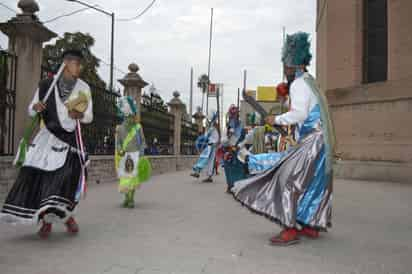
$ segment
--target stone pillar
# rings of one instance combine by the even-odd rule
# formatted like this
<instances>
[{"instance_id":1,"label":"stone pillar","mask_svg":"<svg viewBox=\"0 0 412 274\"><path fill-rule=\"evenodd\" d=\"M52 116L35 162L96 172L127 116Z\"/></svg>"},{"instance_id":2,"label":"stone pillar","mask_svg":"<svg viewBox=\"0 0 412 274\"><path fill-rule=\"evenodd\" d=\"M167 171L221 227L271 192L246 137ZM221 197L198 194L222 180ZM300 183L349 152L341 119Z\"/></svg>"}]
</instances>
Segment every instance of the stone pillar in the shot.
<instances>
[{"instance_id":1,"label":"stone pillar","mask_svg":"<svg viewBox=\"0 0 412 274\"><path fill-rule=\"evenodd\" d=\"M201 134L203 133L203 122L206 117L202 112L201 107L199 107L198 106L197 111L192 117L194 118L195 122L195 123L198 127L198 133Z\"/></svg>"},{"instance_id":2,"label":"stone pillar","mask_svg":"<svg viewBox=\"0 0 412 274\"><path fill-rule=\"evenodd\" d=\"M179 97L180 97L180 95L178 91L173 92L173 98L168 104L170 108L170 113L174 115L174 136L173 140L174 148L174 154L176 155L180 155L181 153L181 137L182 115L185 108L184 104Z\"/></svg>"},{"instance_id":3,"label":"stone pillar","mask_svg":"<svg viewBox=\"0 0 412 274\"><path fill-rule=\"evenodd\" d=\"M139 70L138 64L132 63L128 66L129 72L123 79L118 80L124 87L124 95L126 96L130 96L134 98L137 104L138 108L138 116L140 119L141 111L141 101L142 89L148 85L148 83L143 80L141 76L137 73Z\"/></svg>"},{"instance_id":4,"label":"stone pillar","mask_svg":"<svg viewBox=\"0 0 412 274\"><path fill-rule=\"evenodd\" d=\"M17 56L17 71L16 94L15 125L15 136L14 134L15 152L20 139L23 135L24 130L30 119L27 113L27 108L32 98L40 80L42 57L42 44L57 36L58 35L45 27L38 19L35 13L39 11L39 7L35 0L20 0L17 5L23 12L6 22L0 24L0 29L4 34L8 36L9 40L8 50Z\"/></svg>"}]
</instances>

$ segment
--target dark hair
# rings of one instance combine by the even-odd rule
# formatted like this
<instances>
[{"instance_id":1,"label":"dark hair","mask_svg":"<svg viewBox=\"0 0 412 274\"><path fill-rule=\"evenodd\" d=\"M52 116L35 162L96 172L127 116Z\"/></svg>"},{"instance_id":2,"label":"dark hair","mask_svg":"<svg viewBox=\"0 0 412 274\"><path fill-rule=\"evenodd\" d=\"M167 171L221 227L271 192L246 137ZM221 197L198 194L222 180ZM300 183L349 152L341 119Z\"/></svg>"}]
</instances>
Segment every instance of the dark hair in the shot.
<instances>
[{"instance_id":1,"label":"dark hair","mask_svg":"<svg viewBox=\"0 0 412 274\"><path fill-rule=\"evenodd\" d=\"M83 59L84 57L84 56L81 50L73 49L67 49L69 50L65 50L62 55L62 59L71 58L75 57L73 58Z\"/></svg>"}]
</instances>

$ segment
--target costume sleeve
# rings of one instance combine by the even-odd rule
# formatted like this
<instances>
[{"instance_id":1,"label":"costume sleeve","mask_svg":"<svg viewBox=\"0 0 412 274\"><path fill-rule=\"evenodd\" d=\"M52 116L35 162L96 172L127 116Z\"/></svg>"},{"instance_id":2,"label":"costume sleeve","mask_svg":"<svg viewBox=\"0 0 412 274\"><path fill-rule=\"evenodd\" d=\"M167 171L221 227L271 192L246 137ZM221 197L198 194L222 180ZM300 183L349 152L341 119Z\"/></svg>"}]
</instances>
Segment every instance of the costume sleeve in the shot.
<instances>
[{"instance_id":1,"label":"costume sleeve","mask_svg":"<svg viewBox=\"0 0 412 274\"><path fill-rule=\"evenodd\" d=\"M238 147L242 147L246 145L247 144L251 144L253 143L254 131L257 129L252 129L254 130L250 130L245 136L244 140L238 144Z\"/></svg>"},{"instance_id":2,"label":"costume sleeve","mask_svg":"<svg viewBox=\"0 0 412 274\"><path fill-rule=\"evenodd\" d=\"M39 89L37 89L33 98L31 102L28 107L28 113L30 117L34 117L37 113L33 108L34 105L39 102Z\"/></svg>"},{"instance_id":3,"label":"costume sleeve","mask_svg":"<svg viewBox=\"0 0 412 274\"><path fill-rule=\"evenodd\" d=\"M115 147L116 151L118 151L119 152L122 148L122 140L120 140L120 126L116 126L115 135Z\"/></svg>"},{"instance_id":4,"label":"costume sleeve","mask_svg":"<svg viewBox=\"0 0 412 274\"><path fill-rule=\"evenodd\" d=\"M84 113L84 115L80 122L83 123L87 124L92 122L93 120L93 102L90 89L88 85L87 87L87 90L84 91L88 97L89 99L88 107Z\"/></svg>"},{"instance_id":5,"label":"costume sleeve","mask_svg":"<svg viewBox=\"0 0 412 274\"><path fill-rule=\"evenodd\" d=\"M219 141L219 134L217 130L215 129L213 129L211 136L209 138L208 142L212 144L217 144Z\"/></svg>"},{"instance_id":6,"label":"costume sleeve","mask_svg":"<svg viewBox=\"0 0 412 274\"><path fill-rule=\"evenodd\" d=\"M140 133L141 141L142 142L140 148L140 155L143 156L144 154L144 153L146 146L146 142L144 134L143 129L141 126L139 132Z\"/></svg>"},{"instance_id":7,"label":"costume sleeve","mask_svg":"<svg viewBox=\"0 0 412 274\"><path fill-rule=\"evenodd\" d=\"M310 111L309 106L310 108L310 98L311 92L308 87L303 80L299 79L292 84L290 91L291 107L289 111L276 117L275 124L280 125L292 125L302 123L305 121L308 116Z\"/></svg>"}]
</instances>

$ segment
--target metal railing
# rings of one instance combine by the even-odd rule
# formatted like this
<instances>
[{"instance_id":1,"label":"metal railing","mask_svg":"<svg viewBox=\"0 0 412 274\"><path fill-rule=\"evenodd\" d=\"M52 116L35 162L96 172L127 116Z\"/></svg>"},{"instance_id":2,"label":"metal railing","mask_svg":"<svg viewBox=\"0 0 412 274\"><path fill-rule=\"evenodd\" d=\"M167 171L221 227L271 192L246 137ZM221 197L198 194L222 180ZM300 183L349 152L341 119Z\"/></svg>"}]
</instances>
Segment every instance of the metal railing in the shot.
<instances>
[{"instance_id":1,"label":"metal railing","mask_svg":"<svg viewBox=\"0 0 412 274\"><path fill-rule=\"evenodd\" d=\"M14 151L14 137L15 119L16 97L17 66L17 56L1 49L0 54L0 155L13 155Z\"/></svg>"}]
</instances>

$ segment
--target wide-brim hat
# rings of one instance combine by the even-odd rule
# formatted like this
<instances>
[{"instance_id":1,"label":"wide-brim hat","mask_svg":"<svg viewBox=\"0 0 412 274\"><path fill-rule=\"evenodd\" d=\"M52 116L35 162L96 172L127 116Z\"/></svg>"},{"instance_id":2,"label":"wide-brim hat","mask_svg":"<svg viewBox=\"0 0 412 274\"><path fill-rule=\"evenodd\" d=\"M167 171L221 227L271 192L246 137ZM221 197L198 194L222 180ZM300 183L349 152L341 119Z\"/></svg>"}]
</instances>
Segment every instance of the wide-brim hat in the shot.
<instances>
[{"instance_id":1,"label":"wide-brim hat","mask_svg":"<svg viewBox=\"0 0 412 274\"><path fill-rule=\"evenodd\" d=\"M62 54L62 59L77 59L81 60L85 57L84 56L81 50L75 49L66 49Z\"/></svg>"}]
</instances>

